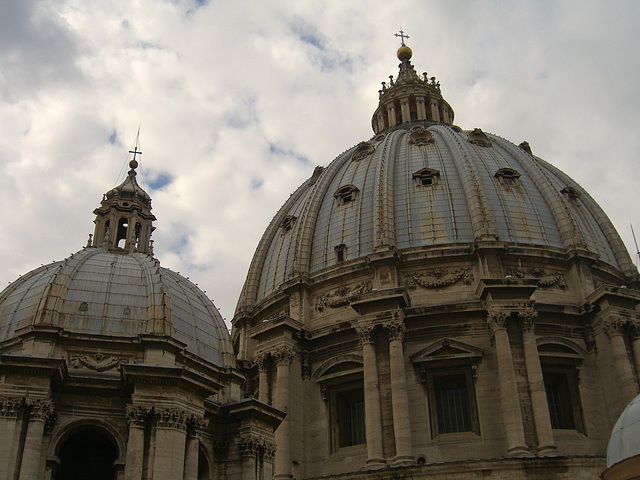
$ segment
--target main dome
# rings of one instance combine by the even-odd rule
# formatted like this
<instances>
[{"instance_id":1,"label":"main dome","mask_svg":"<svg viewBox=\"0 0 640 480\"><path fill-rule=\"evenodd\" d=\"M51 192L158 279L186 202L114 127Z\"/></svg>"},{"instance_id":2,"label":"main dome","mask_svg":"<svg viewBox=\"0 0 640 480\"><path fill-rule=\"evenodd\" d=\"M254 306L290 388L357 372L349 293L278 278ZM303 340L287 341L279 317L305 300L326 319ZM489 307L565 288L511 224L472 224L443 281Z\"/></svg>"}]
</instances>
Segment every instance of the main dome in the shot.
<instances>
[{"instance_id":1,"label":"main dome","mask_svg":"<svg viewBox=\"0 0 640 480\"><path fill-rule=\"evenodd\" d=\"M563 172L533 154L527 142L517 145L496 135L485 133L481 129L463 130L453 124L454 112L441 95L439 82L425 74L418 76L409 60L411 55L399 52L400 70L397 79L382 83L379 105L371 119L375 136L345 151L325 168L318 167L311 178L295 191L273 219L257 248L238 307L254 304L274 293L283 285L301 275L315 275L338 264L361 260L380 250L391 249L406 253L426 249L473 249L478 242L494 242L502 248L513 246L533 247L562 255L576 250L590 254L600 263L626 275L634 275L635 270L624 245L607 216L584 189Z\"/></svg>"}]
</instances>

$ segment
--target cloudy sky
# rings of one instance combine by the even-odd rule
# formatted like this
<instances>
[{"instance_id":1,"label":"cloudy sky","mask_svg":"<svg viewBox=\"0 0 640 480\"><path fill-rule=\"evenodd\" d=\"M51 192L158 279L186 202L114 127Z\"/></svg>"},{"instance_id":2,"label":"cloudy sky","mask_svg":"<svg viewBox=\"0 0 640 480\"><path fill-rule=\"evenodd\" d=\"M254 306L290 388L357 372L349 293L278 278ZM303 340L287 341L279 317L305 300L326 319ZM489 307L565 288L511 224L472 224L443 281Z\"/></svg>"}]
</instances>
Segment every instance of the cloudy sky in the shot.
<instances>
[{"instance_id":1,"label":"cloudy sky","mask_svg":"<svg viewBox=\"0 0 640 480\"><path fill-rule=\"evenodd\" d=\"M311 174L315 165L326 165L341 152L371 136L371 116L376 107L380 82L397 73L397 39L392 35L402 27L409 35L416 70L438 76L444 96L456 112L455 123L465 129L478 127L517 143L528 140L535 154L558 166L586 188L608 213L631 252L635 252L629 223L640 233L639 180L640 126L640 1L363 1L1 0L0 5L0 287L41 264L63 259L83 246L93 229L93 212L105 192L121 181L140 125L142 183L152 197L156 218L155 253L163 265L180 272L201 286L230 321L254 249L267 224L292 191Z\"/></svg>"}]
</instances>

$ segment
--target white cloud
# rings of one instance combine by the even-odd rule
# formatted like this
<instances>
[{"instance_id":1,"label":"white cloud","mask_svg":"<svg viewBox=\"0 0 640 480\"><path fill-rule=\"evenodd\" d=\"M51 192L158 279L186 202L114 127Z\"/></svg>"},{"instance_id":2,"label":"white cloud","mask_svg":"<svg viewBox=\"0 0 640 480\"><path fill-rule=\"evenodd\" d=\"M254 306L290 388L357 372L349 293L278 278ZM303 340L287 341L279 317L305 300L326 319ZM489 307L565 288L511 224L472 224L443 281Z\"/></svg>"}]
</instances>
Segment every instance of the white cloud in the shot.
<instances>
[{"instance_id":1,"label":"white cloud","mask_svg":"<svg viewBox=\"0 0 640 480\"><path fill-rule=\"evenodd\" d=\"M401 27L410 34L416 69L439 77L445 97L456 111L456 123L465 128L479 127L514 141L528 140L536 153L571 175L593 195L611 218L629 247L632 243L629 222L640 228L635 181L638 177L640 105L636 84L639 73L640 4L633 2L445 2L389 1L267 2L120 0L86 2L81 0L31 1L0 2L0 282L1 286L39 264L66 257L83 246L93 227L93 212L103 193L115 185L141 123L142 169L156 214L155 251L162 264L186 275L199 284L230 319L254 249L267 224L292 191L310 175L317 164L327 165L338 153L371 136L370 119L376 105L380 82L397 73L395 32ZM165 183L158 191L151 188L161 175Z\"/></svg>"}]
</instances>

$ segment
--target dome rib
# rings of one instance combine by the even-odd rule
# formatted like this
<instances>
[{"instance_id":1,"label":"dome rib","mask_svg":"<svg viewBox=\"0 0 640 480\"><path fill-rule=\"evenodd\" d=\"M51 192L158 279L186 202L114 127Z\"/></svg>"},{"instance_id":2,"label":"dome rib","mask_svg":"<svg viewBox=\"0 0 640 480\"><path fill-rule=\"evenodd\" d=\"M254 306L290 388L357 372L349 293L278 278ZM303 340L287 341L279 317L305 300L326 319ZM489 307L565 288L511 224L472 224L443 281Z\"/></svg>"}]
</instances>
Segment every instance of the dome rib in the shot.
<instances>
[{"instance_id":1,"label":"dome rib","mask_svg":"<svg viewBox=\"0 0 640 480\"><path fill-rule=\"evenodd\" d=\"M257 247L249 267L249 271L236 308L238 310L257 301L258 291L266 259L273 241L279 229L280 224L287 215L292 207L307 191L309 187L309 180L299 187L287 200L270 222ZM299 228L297 224L303 223L299 221L294 226L294 231Z\"/></svg>"},{"instance_id":2,"label":"dome rib","mask_svg":"<svg viewBox=\"0 0 640 480\"><path fill-rule=\"evenodd\" d=\"M461 136L448 127L434 125L433 130L438 132L450 150L462 184L472 223L474 241L489 240L496 240L498 236L495 219L493 215L484 189L479 179L478 171L469 160L469 155L473 156L469 146L462 143Z\"/></svg>"},{"instance_id":3,"label":"dome rib","mask_svg":"<svg viewBox=\"0 0 640 480\"><path fill-rule=\"evenodd\" d=\"M167 311L168 307L166 302L162 276L158 262L150 257L134 254L130 256L137 261L146 279L145 285L148 299L147 304L147 320L144 330L150 333L155 333L171 335L173 333L166 325L167 319L172 318L171 312ZM158 286L158 293L153 289Z\"/></svg>"},{"instance_id":4,"label":"dome rib","mask_svg":"<svg viewBox=\"0 0 640 480\"><path fill-rule=\"evenodd\" d=\"M314 186L306 209L301 219L299 232L297 232L296 243L293 260L293 276L309 274L311 260L312 244L318 215L329 188L334 178L345 163L351 160L351 153L356 147L354 146L329 165L325 170Z\"/></svg>"},{"instance_id":5,"label":"dome rib","mask_svg":"<svg viewBox=\"0 0 640 480\"><path fill-rule=\"evenodd\" d=\"M33 324L48 325L53 325L60 324L60 315L63 310L63 306L68 294L70 284L74 276L79 270L96 252L84 249L70 256L68 259L60 263L60 268L53 274L48 289L44 292L33 318Z\"/></svg>"},{"instance_id":6,"label":"dome rib","mask_svg":"<svg viewBox=\"0 0 640 480\"><path fill-rule=\"evenodd\" d=\"M391 142L385 142L380 160L377 164L375 185L374 190L374 197L375 201L374 206L374 252L395 247L396 245L395 232L393 174L395 163L394 161L397 157L402 144L400 140L406 136L406 131L398 131L395 135L391 135ZM389 155L389 151L393 151L393 155Z\"/></svg>"},{"instance_id":7,"label":"dome rib","mask_svg":"<svg viewBox=\"0 0 640 480\"><path fill-rule=\"evenodd\" d=\"M62 266L62 262L57 262L53 264L42 266L22 276L5 289L0 296L0 314L2 314L2 307L8 303L11 295L19 293L20 289L24 289L19 299L12 303L15 307L8 314L7 320L0 330L0 339L6 339L14 333L16 329L32 324L39 307L44 300L51 286L51 275L50 269L55 268L54 275L59 271ZM23 310L22 306L25 304L29 294L33 294L34 289L25 287L29 284L36 284L40 281L47 281L42 290L42 293L38 294L38 301L34 307L31 307L33 311L32 315L27 314L20 318L16 318L21 314ZM24 322L25 319L31 319L31 321ZM27 304L26 308L30 308Z\"/></svg>"},{"instance_id":8,"label":"dome rib","mask_svg":"<svg viewBox=\"0 0 640 480\"><path fill-rule=\"evenodd\" d=\"M622 271L629 276L638 276L637 271L626 248L611 221L604 211L595 201L588 192L562 171L542 160L541 162L548 168L552 168L556 176L560 178L567 186L570 186L581 192L581 200L589 212L594 218L605 236Z\"/></svg>"}]
</instances>

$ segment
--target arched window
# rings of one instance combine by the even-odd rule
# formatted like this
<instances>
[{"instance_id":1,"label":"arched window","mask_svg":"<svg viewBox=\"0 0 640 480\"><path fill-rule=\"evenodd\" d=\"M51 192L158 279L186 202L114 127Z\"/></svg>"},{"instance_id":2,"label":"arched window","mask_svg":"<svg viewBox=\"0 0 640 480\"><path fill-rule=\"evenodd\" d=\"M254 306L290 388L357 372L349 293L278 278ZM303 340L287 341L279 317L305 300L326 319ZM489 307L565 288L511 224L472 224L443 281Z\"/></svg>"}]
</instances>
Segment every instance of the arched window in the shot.
<instances>
[{"instance_id":1,"label":"arched window","mask_svg":"<svg viewBox=\"0 0 640 480\"><path fill-rule=\"evenodd\" d=\"M125 217L121 217L118 223L117 233L115 245L120 248L124 248L126 240L128 227L129 225L129 220Z\"/></svg>"}]
</instances>

